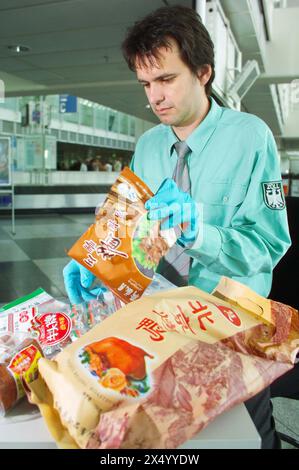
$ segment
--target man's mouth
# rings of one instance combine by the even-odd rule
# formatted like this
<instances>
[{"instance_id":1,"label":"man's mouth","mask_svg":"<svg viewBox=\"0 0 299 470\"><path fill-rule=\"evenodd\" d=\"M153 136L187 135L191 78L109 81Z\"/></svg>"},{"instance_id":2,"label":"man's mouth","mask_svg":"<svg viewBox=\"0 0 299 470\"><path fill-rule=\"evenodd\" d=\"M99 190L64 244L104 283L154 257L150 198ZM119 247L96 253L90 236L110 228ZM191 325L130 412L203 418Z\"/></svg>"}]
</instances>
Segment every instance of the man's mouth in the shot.
<instances>
[{"instance_id":1,"label":"man's mouth","mask_svg":"<svg viewBox=\"0 0 299 470\"><path fill-rule=\"evenodd\" d=\"M156 108L156 112L159 114L163 114L167 112L172 108L170 107L166 107L162 108Z\"/></svg>"}]
</instances>

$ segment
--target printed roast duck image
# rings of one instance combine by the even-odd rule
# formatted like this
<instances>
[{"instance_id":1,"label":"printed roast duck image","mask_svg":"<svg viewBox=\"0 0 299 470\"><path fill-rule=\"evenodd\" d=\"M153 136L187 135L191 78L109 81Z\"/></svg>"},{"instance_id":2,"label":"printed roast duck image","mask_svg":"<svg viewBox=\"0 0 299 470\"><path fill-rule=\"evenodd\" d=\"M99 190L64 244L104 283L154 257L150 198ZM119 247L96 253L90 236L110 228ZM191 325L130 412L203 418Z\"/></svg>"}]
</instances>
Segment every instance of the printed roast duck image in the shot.
<instances>
[{"instance_id":1,"label":"printed roast duck image","mask_svg":"<svg viewBox=\"0 0 299 470\"><path fill-rule=\"evenodd\" d=\"M150 390L149 378L146 369L146 365L145 358L154 359L154 357L140 348L135 346L124 340L114 337L109 337L102 340L87 345L79 351L79 358L83 366L87 368L92 375L98 382L101 386L131 397L138 397L142 396Z\"/></svg>"}]
</instances>

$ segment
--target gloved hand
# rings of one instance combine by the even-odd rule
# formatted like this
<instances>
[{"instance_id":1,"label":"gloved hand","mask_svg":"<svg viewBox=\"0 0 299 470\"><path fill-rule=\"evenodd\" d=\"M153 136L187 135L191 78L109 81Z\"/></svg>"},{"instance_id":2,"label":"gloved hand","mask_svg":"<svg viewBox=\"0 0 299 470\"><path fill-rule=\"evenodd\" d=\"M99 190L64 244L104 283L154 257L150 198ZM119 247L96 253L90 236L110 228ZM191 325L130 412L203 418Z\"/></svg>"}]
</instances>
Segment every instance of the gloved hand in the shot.
<instances>
[{"instance_id":1,"label":"gloved hand","mask_svg":"<svg viewBox=\"0 0 299 470\"><path fill-rule=\"evenodd\" d=\"M184 246L194 242L197 236L199 228L199 211L196 203L189 194L180 190L174 180L167 178L163 182L155 195L145 203L145 207L149 212L147 217L151 220L162 220L161 227L162 230L180 226L182 231L177 241Z\"/></svg>"},{"instance_id":2,"label":"gloved hand","mask_svg":"<svg viewBox=\"0 0 299 470\"><path fill-rule=\"evenodd\" d=\"M91 290L89 290L95 278L95 277L90 271L80 264L74 260L72 260L63 268L63 273L65 288L71 304L79 304L85 301L87 302L99 298L97 297L107 289L103 286L97 287Z\"/></svg>"}]
</instances>

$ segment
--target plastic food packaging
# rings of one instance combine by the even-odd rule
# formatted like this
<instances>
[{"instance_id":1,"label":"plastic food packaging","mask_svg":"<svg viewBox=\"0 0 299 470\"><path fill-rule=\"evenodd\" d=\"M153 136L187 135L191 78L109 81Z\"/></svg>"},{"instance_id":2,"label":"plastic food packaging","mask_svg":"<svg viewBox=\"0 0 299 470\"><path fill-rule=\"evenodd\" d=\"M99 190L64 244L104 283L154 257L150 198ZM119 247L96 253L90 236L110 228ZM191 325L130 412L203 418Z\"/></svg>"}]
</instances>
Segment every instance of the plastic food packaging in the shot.
<instances>
[{"instance_id":1,"label":"plastic food packaging","mask_svg":"<svg viewBox=\"0 0 299 470\"><path fill-rule=\"evenodd\" d=\"M38 374L37 362L42 357L42 353L39 343L27 334L7 334L0 337L0 416L6 414L25 394L23 380L29 382L37 378Z\"/></svg>"},{"instance_id":2,"label":"plastic food packaging","mask_svg":"<svg viewBox=\"0 0 299 470\"><path fill-rule=\"evenodd\" d=\"M0 309L0 415L8 413L19 400L25 396L25 383L35 378L38 373L37 362L43 353L40 345L37 341L37 335L31 332L32 322L37 313L39 307L43 306L45 309L50 311L56 308L66 307L66 305L56 300L40 288L35 291L6 305Z\"/></svg>"},{"instance_id":3,"label":"plastic food packaging","mask_svg":"<svg viewBox=\"0 0 299 470\"><path fill-rule=\"evenodd\" d=\"M73 306L71 311L66 304L63 310L48 312L46 306L36 307L32 307L31 314L31 322L24 322L22 326L24 331L2 332L0 339L0 415L4 415L12 409L17 402L25 396L27 384L38 376L38 361L41 357L52 358L66 346L76 340L97 323L103 320L106 316L98 301L91 304ZM9 321L13 328L18 325L19 313L9 313ZM3 323L7 322L8 315L3 315Z\"/></svg>"},{"instance_id":4,"label":"plastic food packaging","mask_svg":"<svg viewBox=\"0 0 299 470\"><path fill-rule=\"evenodd\" d=\"M125 168L120 174L111 189L102 207L98 210L95 223L85 232L69 251L68 254L92 272L117 296L125 303L139 299L152 280L161 258L166 254L169 249L176 241L176 235L173 229L161 231L159 222L148 220L144 203L154 195L143 181L138 178L129 168Z\"/></svg>"},{"instance_id":5,"label":"plastic food packaging","mask_svg":"<svg viewBox=\"0 0 299 470\"><path fill-rule=\"evenodd\" d=\"M59 447L112 449L117 448L175 448L190 439L221 413L239 403L249 399L293 367L299 348L299 330L298 311L288 306L263 298L246 287L231 280L224 280L215 291L216 295L212 295L191 286L157 293L126 305L97 325L72 344L68 346L51 361L43 358L39 361L40 376L30 384L31 398L42 410L47 409L45 419ZM63 441L58 438L63 434Z\"/></svg>"},{"instance_id":6,"label":"plastic food packaging","mask_svg":"<svg viewBox=\"0 0 299 470\"><path fill-rule=\"evenodd\" d=\"M106 291L96 300L72 306L56 300L40 289L27 296L7 305L0 314L0 415L6 414L25 394L24 385L29 381L37 377L37 360L43 356L49 359L53 358L69 344L75 341L96 325L103 321L124 305L118 297L114 296L112 292ZM157 273L143 295L149 295L154 292L176 287ZM9 365L15 363L15 358L28 364L28 370Z\"/></svg>"}]
</instances>

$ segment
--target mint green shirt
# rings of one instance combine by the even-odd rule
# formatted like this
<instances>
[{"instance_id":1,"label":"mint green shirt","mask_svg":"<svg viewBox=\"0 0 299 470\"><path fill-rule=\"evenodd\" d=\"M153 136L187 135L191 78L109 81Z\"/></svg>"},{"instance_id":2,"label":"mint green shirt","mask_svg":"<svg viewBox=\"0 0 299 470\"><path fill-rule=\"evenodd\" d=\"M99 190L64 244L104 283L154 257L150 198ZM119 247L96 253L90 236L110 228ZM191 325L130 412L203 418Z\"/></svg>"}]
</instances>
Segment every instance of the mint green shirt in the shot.
<instances>
[{"instance_id":1,"label":"mint green shirt","mask_svg":"<svg viewBox=\"0 0 299 470\"><path fill-rule=\"evenodd\" d=\"M192 258L189 283L209 292L215 288L221 276L227 276L247 285L263 296L267 296L270 292L272 280L272 270L290 246L290 241L285 204L282 188L280 168L275 142L272 133L265 123L256 116L221 107L211 98L211 107L207 116L186 140L191 152L188 158L192 198L201 204L203 215L198 236L192 247L186 251ZM178 158L172 145L178 140L171 127L161 124L144 133L138 141L130 168L147 183L151 190L155 193L165 178L171 178Z\"/></svg>"}]
</instances>

